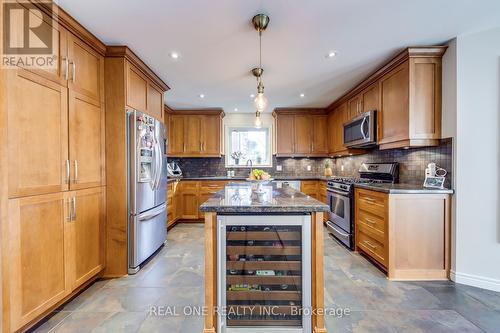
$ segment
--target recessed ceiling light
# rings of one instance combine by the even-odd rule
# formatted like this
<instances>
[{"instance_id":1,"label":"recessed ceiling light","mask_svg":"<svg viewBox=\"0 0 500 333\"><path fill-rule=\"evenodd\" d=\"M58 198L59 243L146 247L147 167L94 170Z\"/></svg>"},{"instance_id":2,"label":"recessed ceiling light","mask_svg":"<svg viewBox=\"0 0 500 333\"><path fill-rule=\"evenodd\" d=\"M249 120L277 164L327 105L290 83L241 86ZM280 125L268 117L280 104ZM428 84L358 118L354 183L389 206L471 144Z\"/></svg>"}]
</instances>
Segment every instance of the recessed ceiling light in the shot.
<instances>
[{"instance_id":1,"label":"recessed ceiling light","mask_svg":"<svg viewBox=\"0 0 500 333\"><path fill-rule=\"evenodd\" d=\"M234 111L237 112L238 110L238 108L234 108Z\"/></svg>"},{"instance_id":2,"label":"recessed ceiling light","mask_svg":"<svg viewBox=\"0 0 500 333\"><path fill-rule=\"evenodd\" d=\"M255 94L250 94L250 98L255 98Z\"/></svg>"},{"instance_id":3,"label":"recessed ceiling light","mask_svg":"<svg viewBox=\"0 0 500 333\"><path fill-rule=\"evenodd\" d=\"M197 95L200 97L198 98L202 98L202 99L206 97L204 96L206 95L202 94Z\"/></svg>"},{"instance_id":4,"label":"recessed ceiling light","mask_svg":"<svg viewBox=\"0 0 500 333\"><path fill-rule=\"evenodd\" d=\"M332 58L336 56L337 55L337 51L329 51L325 57L328 58Z\"/></svg>"},{"instance_id":5,"label":"recessed ceiling light","mask_svg":"<svg viewBox=\"0 0 500 333\"><path fill-rule=\"evenodd\" d=\"M299 97L300 96L302 98L306 97L305 96L305 94L304 93L300 93Z\"/></svg>"},{"instance_id":6,"label":"recessed ceiling light","mask_svg":"<svg viewBox=\"0 0 500 333\"><path fill-rule=\"evenodd\" d=\"M178 52L170 52L169 55L172 59L176 60L180 58L180 56Z\"/></svg>"}]
</instances>

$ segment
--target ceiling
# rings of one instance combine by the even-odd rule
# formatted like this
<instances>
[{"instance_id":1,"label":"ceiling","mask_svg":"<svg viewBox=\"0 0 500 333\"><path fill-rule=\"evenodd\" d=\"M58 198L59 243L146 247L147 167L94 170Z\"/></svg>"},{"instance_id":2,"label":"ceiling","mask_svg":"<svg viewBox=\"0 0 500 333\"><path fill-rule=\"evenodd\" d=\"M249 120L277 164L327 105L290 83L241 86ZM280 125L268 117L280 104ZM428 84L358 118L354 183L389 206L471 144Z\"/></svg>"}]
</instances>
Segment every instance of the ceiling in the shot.
<instances>
[{"instance_id":1,"label":"ceiling","mask_svg":"<svg viewBox=\"0 0 500 333\"><path fill-rule=\"evenodd\" d=\"M254 14L263 13L270 15L270 23L263 35L263 60L265 93L269 100L268 113L276 107L325 107L406 46L440 44L458 35L486 29L500 25L500 0L426 0L412 1L390 0L266 0L147 0L58 0L59 5L105 43L113 45L127 45L151 67L172 89L165 94L166 104L175 109L222 107L227 112L254 112L250 95L256 91L256 81L249 71L258 65L258 35L250 23ZM336 57L328 59L324 56L331 50L339 52ZM177 61L169 57L173 50L181 55Z\"/></svg>"}]
</instances>

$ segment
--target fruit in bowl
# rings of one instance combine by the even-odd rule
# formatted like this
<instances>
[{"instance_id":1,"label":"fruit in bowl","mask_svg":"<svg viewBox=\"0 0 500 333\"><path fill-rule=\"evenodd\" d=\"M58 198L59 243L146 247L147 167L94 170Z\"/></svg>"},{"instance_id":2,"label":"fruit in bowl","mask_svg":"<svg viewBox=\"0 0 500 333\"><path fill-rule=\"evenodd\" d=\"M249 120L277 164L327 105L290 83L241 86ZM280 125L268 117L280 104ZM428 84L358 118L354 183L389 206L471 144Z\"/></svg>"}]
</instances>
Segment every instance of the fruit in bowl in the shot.
<instances>
[{"instance_id":1,"label":"fruit in bowl","mask_svg":"<svg viewBox=\"0 0 500 333\"><path fill-rule=\"evenodd\" d=\"M250 176L249 178L253 180L268 180L271 178L270 174L262 170L258 169L254 169L250 174Z\"/></svg>"}]
</instances>

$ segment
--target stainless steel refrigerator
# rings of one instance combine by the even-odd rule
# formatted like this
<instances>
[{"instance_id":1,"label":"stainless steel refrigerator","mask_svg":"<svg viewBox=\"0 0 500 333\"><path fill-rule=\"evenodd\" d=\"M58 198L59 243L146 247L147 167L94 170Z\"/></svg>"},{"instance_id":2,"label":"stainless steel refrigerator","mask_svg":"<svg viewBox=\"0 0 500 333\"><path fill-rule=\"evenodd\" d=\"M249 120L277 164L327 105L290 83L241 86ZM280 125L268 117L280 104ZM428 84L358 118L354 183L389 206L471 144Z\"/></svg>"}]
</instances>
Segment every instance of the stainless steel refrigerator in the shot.
<instances>
[{"instance_id":1,"label":"stainless steel refrigerator","mask_svg":"<svg viewBox=\"0 0 500 333\"><path fill-rule=\"evenodd\" d=\"M129 274L134 274L138 272L141 264L166 242L167 230L166 224L167 216L166 197L167 199L166 136L165 127L161 121L136 110L131 110L127 112L128 184L128 210L129 214L128 235L128 248Z\"/></svg>"}]
</instances>

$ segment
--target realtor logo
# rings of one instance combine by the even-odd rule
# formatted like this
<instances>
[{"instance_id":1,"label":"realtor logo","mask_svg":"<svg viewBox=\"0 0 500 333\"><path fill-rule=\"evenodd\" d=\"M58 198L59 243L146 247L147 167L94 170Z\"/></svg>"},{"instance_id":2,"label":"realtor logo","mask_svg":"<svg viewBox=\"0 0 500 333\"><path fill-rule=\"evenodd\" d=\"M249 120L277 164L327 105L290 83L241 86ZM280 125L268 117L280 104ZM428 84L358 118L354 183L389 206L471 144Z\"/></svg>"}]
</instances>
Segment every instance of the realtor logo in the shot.
<instances>
[{"instance_id":1,"label":"realtor logo","mask_svg":"<svg viewBox=\"0 0 500 333\"><path fill-rule=\"evenodd\" d=\"M36 5L26 0L22 1L8 0L4 0L2 4L2 19L3 23L2 30L2 67L13 68L17 67L32 68L53 68L57 66L57 56L54 52L54 40L57 40L57 22L53 20L54 8L52 1L37 1Z\"/></svg>"}]
</instances>

